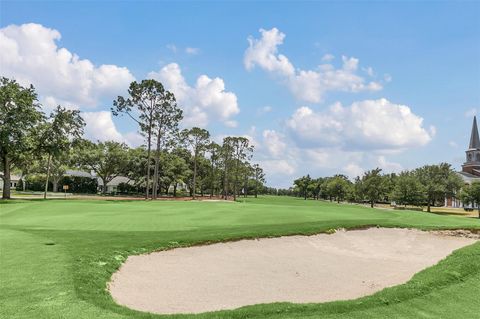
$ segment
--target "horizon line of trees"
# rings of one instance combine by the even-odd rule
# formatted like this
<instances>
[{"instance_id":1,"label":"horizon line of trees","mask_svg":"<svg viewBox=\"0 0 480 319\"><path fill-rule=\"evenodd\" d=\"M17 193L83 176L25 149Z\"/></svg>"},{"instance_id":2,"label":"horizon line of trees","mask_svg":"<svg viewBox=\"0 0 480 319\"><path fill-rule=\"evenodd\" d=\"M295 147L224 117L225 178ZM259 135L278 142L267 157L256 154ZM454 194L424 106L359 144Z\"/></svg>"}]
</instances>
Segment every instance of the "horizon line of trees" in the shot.
<instances>
[{"instance_id":1,"label":"horizon line of trees","mask_svg":"<svg viewBox=\"0 0 480 319\"><path fill-rule=\"evenodd\" d=\"M260 165L251 162L254 148L246 137L226 136L220 144L212 140L209 132L202 128L196 127L180 130L183 113L177 104L174 94L166 90L160 82L153 80L134 81L130 85L127 97L118 96L113 102L111 110L114 116L127 116L137 124L139 131L145 139L145 145L135 148L130 148L124 143L113 141L93 142L83 138L85 123L78 110L70 110L58 105L48 117L43 113L33 86L23 87L14 80L3 77L0 80L0 159L1 165L0 176L4 182L2 198L7 199L11 198L10 177L13 170L20 171L23 176L39 174L44 176L44 199L50 186L56 192L61 177L65 175L66 169L76 169L93 171L103 183L103 192L106 192L106 185L117 176L127 176L133 183L122 186L126 190L145 193L145 199L156 199L163 191L168 194L169 188L173 186L175 197L177 185L181 182L187 184L191 196L195 198L199 191L202 196L207 192L212 196L220 196L225 199L232 195L235 200L239 195L258 194L264 191L265 175Z\"/></svg>"},{"instance_id":2,"label":"horizon line of trees","mask_svg":"<svg viewBox=\"0 0 480 319\"><path fill-rule=\"evenodd\" d=\"M461 177L456 174L449 163L441 163L437 165L427 165L411 170L405 170L398 174L382 174L382 170L378 168L365 172L362 176L357 176L353 182L346 176L339 174L329 177L313 178L309 175L303 176L294 180L293 187L289 190L291 195L305 198L322 199L339 202L346 201L360 203L369 203L372 208L377 203L393 203L404 206L426 206L429 213L432 205L443 205L446 198L460 198L465 205L476 205L480 212L480 182L474 182L470 184L465 184Z\"/></svg>"}]
</instances>

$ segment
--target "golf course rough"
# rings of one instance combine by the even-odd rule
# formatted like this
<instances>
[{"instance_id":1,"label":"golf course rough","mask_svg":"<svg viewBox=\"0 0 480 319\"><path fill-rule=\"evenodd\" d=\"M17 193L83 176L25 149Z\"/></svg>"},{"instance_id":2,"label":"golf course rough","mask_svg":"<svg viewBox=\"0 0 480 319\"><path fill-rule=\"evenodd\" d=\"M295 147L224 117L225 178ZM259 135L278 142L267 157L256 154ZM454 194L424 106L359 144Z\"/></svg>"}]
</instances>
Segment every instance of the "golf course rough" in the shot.
<instances>
[{"instance_id":1,"label":"golf course rough","mask_svg":"<svg viewBox=\"0 0 480 319\"><path fill-rule=\"evenodd\" d=\"M421 212L379 210L358 206L282 197L264 197L257 199L247 199L237 203L175 202L52 200L43 201L19 200L0 202L0 318L166 318L166 316L136 311L116 304L106 288L111 277L130 256L181 247L249 238L275 237L287 235L310 235L340 228L366 228L374 226L424 229L480 229L479 219L430 214ZM477 318L480 311L480 242L454 252L436 265L418 273L405 284L385 289L372 295L353 300L306 304L279 303L255 305L229 311L221 311L196 315L180 315L175 318L387 318Z\"/></svg>"}]
</instances>

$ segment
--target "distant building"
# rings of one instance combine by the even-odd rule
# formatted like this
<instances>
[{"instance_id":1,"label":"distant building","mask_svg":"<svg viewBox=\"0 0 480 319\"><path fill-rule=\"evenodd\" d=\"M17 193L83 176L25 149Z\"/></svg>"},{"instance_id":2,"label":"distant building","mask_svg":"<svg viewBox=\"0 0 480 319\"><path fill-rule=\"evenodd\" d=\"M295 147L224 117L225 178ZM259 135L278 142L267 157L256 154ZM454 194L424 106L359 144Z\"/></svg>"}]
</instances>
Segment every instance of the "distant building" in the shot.
<instances>
[{"instance_id":1,"label":"distant building","mask_svg":"<svg viewBox=\"0 0 480 319\"><path fill-rule=\"evenodd\" d=\"M111 181L107 183L106 189L106 193L116 193L118 190L118 186L122 183L133 185L133 181L127 177L123 176L115 176ZM103 192L104 185L102 179L98 177L97 176L97 180L99 191L99 192Z\"/></svg>"},{"instance_id":2,"label":"distant building","mask_svg":"<svg viewBox=\"0 0 480 319\"><path fill-rule=\"evenodd\" d=\"M477 123L476 117L474 117L473 122L469 146L466 152L466 162L462 166L462 171L456 173L464 180L465 184L470 184L475 181L480 181L480 140ZM450 207L463 207L462 201L454 197L452 198L447 198L445 202L445 206Z\"/></svg>"},{"instance_id":3,"label":"distant building","mask_svg":"<svg viewBox=\"0 0 480 319\"><path fill-rule=\"evenodd\" d=\"M84 177L94 179L96 179L98 186L98 191L103 193L104 185L102 179L97 176L93 171L89 172L74 170L67 170L64 175L66 176L79 177ZM124 176L115 176L111 181L107 183L106 189L106 193L114 193L118 191L119 184L123 183L130 184L134 184L132 180Z\"/></svg>"},{"instance_id":4,"label":"distant building","mask_svg":"<svg viewBox=\"0 0 480 319\"><path fill-rule=\"evenodd\" d=\"M95 174L84 171L76 170L66 170L64 174L63 174L64 176L75 177L81 177L90 178L94 178L94 175Z\"/></svg>"},{"instance_id":5,"label":"distant building","mask_svg":"<svg viewBox=\"0 0 480 319\"><path fill-rule=\"evenodd\" d=\"M22 178L22 177L17 175L11 174L10 179L10 185L11 189L15 189L20 182ZM0 178L0 190L3 190L4 183L3 179Z\"/></svg>"},{"instance_id":6,"label":"distant building","mask_svg":"<svg viewBox=\"0 0 480 319\"><path fill-rule=\"evenodd\" d=\"M474 117L471 135L468 151L467 149L466 154L466 162L462 166L462 170L461 175L466 176L472 178L480 178L480 141L477 124L476 117Z\"/></svg>"}]
</instances>

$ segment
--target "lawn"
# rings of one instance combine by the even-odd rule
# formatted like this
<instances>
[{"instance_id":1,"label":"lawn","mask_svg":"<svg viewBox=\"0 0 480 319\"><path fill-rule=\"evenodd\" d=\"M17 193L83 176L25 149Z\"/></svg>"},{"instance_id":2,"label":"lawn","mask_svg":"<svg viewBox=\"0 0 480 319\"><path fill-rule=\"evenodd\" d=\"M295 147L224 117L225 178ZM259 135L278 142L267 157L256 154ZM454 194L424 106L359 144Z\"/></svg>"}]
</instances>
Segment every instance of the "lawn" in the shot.
<instances>
[{"instance_id":1,"label":"lawn","mask_svg":"<svg viewBox=\"0 0 480 319\"><path fill-rule=\"evenodd\" d=\"M421 212L372 209L366 207L280 197L264 197L233 202L114 201L102 200L16 200L0 203L0 318L164 318L169 317L138 312L116 305L104 288L111 275L129 255L182 246L244 238L317 233L340 227L351 228L370 226L397 227L408 227L424 229L447 228L480 229L480 219L438 215ZM480 311L480 242L459 250L435 266L421 272L406 284L386 289L374 295L351 301L301 305L285 303L250 306L239 309L191 316L175 316L175 318L425 318L477 318Z\"/></svg>"}]
</instances>

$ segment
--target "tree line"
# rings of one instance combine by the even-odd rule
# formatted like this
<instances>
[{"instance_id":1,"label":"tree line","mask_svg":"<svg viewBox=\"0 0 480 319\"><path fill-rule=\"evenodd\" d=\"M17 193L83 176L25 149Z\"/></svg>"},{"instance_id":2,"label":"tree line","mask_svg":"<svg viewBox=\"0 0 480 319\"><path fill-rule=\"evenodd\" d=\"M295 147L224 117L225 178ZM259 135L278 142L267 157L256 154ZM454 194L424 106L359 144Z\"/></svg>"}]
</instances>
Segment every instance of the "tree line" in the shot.
<instances>
[{"instance_id":1,"label":"tree line","mask_svg":"<svg viewBox=\"0 0 480 319\"><path fill-rule=\"evenodd\" d=\"M10 183L12 171L20 171L23 177L39 175L44 176L44 198L50 185L56 192L60 180L70 168L93 172L102 181L104 193L108 183L118 176L125 176L131 181L122 187L124 191L144 193L146 199L155 199L173 187L173 196L177 196L177 186L181 183L188 185L189 195L195 198L197 194L221 197L225 199L232 195L235 200L239 195L256 194L264 191L265 174L259 164L251 163L254 147L246 137L226 136L221 143L215 143L206 129L195 127L187 129L179 129L184 114L176 102L174 94L166 90L160 82L153 80L145 80L131 83L126 97L120 96L114 100L111 110L114 116L126 116L136 123L146 142L142 147L132 148L123 143L114 141L93 142L83 138L85 123L78 110L70 110L58 105L48 116L44 114L33 86L23 87L14 80L3 77L0 81L0 157L2 168L0 175L4 182L2 198L7 199L11 197Z\"/></svg>"},{"instance_id":2,"label":"tree line","mask_svg":"<svg viewBox=\"0 0 480 319\"><path fill-rule=\"evenodd\" d=\"M291 190L293 195L308 198L355 202L360 203L369 203L372 208L377 203L389 203L394 202L398 205L426 206L429 213L431 207L439 204L443 205L446 198L461 198L465 204L480 204L480 183L475 182L471 185L466 185L460 176L454 172L450 164L442 163L437 165L426 165L413 170L407 170L397 174L382 174L382 170L378 168L366 172L361 176L357 176L353 182L347 177L343 175L336 175L328 177L313 178L307 175L294 180L294 186Z\"/></svg>"}]
</instances>

